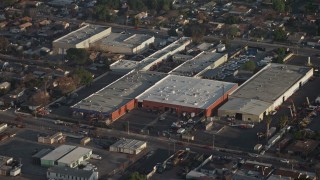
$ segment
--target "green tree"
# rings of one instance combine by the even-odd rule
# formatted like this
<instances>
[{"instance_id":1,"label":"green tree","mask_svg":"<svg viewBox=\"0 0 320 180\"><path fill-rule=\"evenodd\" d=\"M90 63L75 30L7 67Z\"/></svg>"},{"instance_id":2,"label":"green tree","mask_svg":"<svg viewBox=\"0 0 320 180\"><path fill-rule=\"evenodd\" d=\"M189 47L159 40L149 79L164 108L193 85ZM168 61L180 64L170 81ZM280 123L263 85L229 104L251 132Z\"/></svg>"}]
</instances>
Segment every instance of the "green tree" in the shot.
<instances>
[{"instance_id":1,"label":"green tree","mask_svg":"<svg viewBox=\"0 0 320 180\"><path fill-rule=\"evenodd\" d=\"M110 70L110 66L111 62L110 61L106 56L102 56L101 58L100 56L100 60L104 63L105 67L105 68L107 71Z\"/></svg>"},{"instance_id":2,"label":"green tree","mask_svg":"<svg viewBox=\"0 0 320 180\"><path fill-rule=\"evenodd\" d=\"M285 62L283 61L285 56L286 56L286 50L283 48L278 48L276 51L277 57L273 59L273 62L276 63L280 63L281 64Z\"/></svg>"},{"instance_id":3,"label":"green tree","mask_svg":"<svg viewBox=\"0 0 320 180\"><path fill-rule=\"evenodd\" d=\"M304 133L301 131L297 131L293 133L293 135L296 140L300 140L304 138Z\"/></svg>"},{"instance_id":4,"label":"green tree","mask_svg":"<svg viewBox=\"0 0 320 180\"><path fill-rule=\"evenodd\" d=\"M254 71L256 69L256 65L255 62L254 62L250 60L251 61L248 61L244 64L242 68L245 70L250 71Z\"/></svg>"},{"instance_id":5,"label":"green tree","mask_svg":"<svg viewBox=\"0 0 320 180\"><path fill-rule=\"evenodd\" d=\"M178 35L177 31L173 28L169 29L171 30L167 30L169 31L167 32L169 36L178 36Z\"/></svg>"},{"instance_id":6,"label":"green tree","mask_svg":"<svg viewBox=\"0 0 320 180\"><path fill-rule=\"evenodd\" d=\"M86 85L90 84L93 80L93 75L88 71L84 69L80 68L80 69L75 70L73 74L74 77L75 75L74 79L78 78L80 79L80 83Z\"/></svg>"},{"instance_id":7,"label":"green tree","mask_svg":"<svg viewBox=\"0 0 320 180\"><path fill-rule=\"evenodd\" d=\"M272 2L274 10L276 10L278 12L284 12L286 8L286 5L284 0L273 0Z\"/></svg>"},{"instance_id":8,"label":"green tree","mask_svg":"<svg viewBox=\"0 0 320 180\"><path fill-rule=\"evenodd\" d=\"M71 48L67 50L67 53L66 58L71 61L79 65L82 65L86 63L89 57L89 54L87 50L82 48Z\"/></svg>"},{"instance_id":9,"label":"green tree","mask_svg":"<svg viewBox=\"0 0 320 180\"><path fill-rule=\"evenodd\" d=\"M146 180L146 176L142 174L139 173L139 172L135 172L131 174L129 178L129 180Z\"/></svg>"},{"instance_id":10,"label":"green tree","mask_svg":"<svg viewBox=\"0 0 320 180\"><path fill-rule=\"evenodd\" d=\"M133 22L132 22L135 27L138 27L141 23L140 19L138 18L132 18L133 20Z\"/></svg>"},{"instance_id":11,"label":"green tree","mask_svg":"<svg viewBox=\"0 0 320 180\"><path fill-rule=\"evenodd\" d=\"M282 41L286 40L287 36L287 32L281 28L276 28L278 29L274 30L273 36L274 34L274 40L278 41Z\"/></svg>"},{"instance_id":12,"label":"green tree","mask_svg":"<svg viewBox=\"0 0 320 180\"><path fill-rule=\"evenodd\" d=\"M143 1L141 0L128 0L127 2L130 8L131 9L141 11L141 10L145 10L146 8L146 7Z\"/></svg>"},{"instance_id":13,"label":"green tree","mask_svg":"<svg viewBox=\"0 0 320 180\"><path fill-rule=\"evenodd\" d=\"M13 5L13 4L17 2L17 0L2 0L2 3L1 1L0 6L2 4L4 7Z\"/></svg>"},{"instance_id":14,"label":"green tree","mask_svg":"<svg viewBox=\"0 0 320 180\"><path fill-rule=\"evenodd\" d=\"M96 4L96 6L100 6L100 5L108 7L111 9L119 9L121 5L121 1L119 0L98 0Z\"/></svg>"},{"instance_id":15,"label":"green tree","mask_svg":"<svg viewBox=\"0 0 320 180\"><path fill-rule=\"evenodd\" d=\"M228 32L230 36L234 37L238 35L239 30L237 26L231 26L228 28Z\"/></svg>"},{"instance_id":16,"label":"green tree","mask_svg":"<svg viewBox=\"0 0 320 180\"><path fill-rule=\"evenodd\" d=\"M98 0L94 8L93 9L93 14L95 15L94 17L98 20L112 22L115 20L116 16L115 12L114 14L113 11L115 9L119 9L121 6L121 1L119 0Z\"/></svg>"},{"instance_id":17,"label":"green tree","mask_svg":"<svg viewBox=\"0 0 320 180\"><path fill-rule=\"evenodd\" d=\"M159 4L158 0L147 0L146 3L146 4L148 8L148 9L152 9L155 10L159 9Z\"/></svg>"},{"instance_id":18,"label":"green tree","mask_svg":"<svg viewBox=\"0 0 320 180\"><path fill-rule=\"evenodd\" d=\"M229 16L225 19L225 23L228 24L238 24L240 22L240 18L237 16Z\"/></svg>"},{"instance_id":19,"label":"green tree","mask_svg":"<svg viewBox=\"0 0 320 180\"><path fill-rule=\"evenodd\" d=\"M75 90L76 89L76 85L72 77L60 77L56 79L57 85L58 83L57 87L56 87L59 92L63 95L67 94Z\"/></svg>"}]
</instances>

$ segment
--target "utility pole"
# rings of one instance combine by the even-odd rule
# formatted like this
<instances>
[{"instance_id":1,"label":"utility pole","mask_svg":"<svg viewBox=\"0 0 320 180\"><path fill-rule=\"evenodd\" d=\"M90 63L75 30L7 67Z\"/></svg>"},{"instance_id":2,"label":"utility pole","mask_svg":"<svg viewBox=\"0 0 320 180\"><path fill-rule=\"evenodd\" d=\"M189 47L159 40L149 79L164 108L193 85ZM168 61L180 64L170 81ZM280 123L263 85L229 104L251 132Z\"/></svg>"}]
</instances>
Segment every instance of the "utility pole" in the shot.
<instances>
[{"instance_id":1,"label":"utility pole","mask_svg":"<svg viewBox=\"0 0 320 180\"><path fill-rule=\"evenodd\" d=\"M215 146L214 147L215 139L215 134L213 134L212 149L214 150Z\"/></svg>"}]
</instances>

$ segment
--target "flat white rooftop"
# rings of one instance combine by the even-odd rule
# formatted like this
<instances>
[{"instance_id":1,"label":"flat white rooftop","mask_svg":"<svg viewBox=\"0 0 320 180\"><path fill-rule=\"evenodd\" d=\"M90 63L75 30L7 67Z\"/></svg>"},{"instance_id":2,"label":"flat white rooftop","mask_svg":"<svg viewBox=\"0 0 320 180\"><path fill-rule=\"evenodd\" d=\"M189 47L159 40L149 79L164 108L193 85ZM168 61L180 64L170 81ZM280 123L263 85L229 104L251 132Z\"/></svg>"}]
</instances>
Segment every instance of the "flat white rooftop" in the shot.
<instances>
[{"instance_id":1,"label":"flat white rooftop","mask_svg":"<svg viewBox=\"0 0 320 180\"><path fill-rule=\"evenodd\" d=\"M250 99L257 99L263 101L273 103L277 99L296 83L310 71L312 71L312 68L292 65L272 63L266 66L255 75L239 87L235 92L230 95L233 97L238 97Z\"/></svg>"},{"instance_id":2,"label":"flat white rooftop","mask_svg":"<svg viewBox=\"0 0 320 180\"><path fill-rule=\"evenodd\" d=\"M138 97L137 96L138 101L144 101L144 100L175 105L179 105L183 106L203 109L207 108L219 99L224 94L238 84L233 83L217 81L213 80L199 79L188 77L173 75L169 75L163 79Z\"/></svg>"},{"instance_id":3,"label":"flat white rooftop","mask_svg":"<svg viewBox=\"0 0 320 180\"><path fill-rule=\"evenodd\" d=\"M85 148L81 147L77 147L66 155L62 157L62 158L58 160L58 163L70 164L77 161L78 160L85 155L92 153L92 149Z\"/></svg>"},{"instance_id":4,"label":"flat white rooftop","mask_svg":"<svg viewBox=\"0 0 320 180\"><path fill-rule=\"evenodd\" d=\"M102 45L121 47L125 47L134 48L140 45L146 41L155 37L149 36L151 35L139 34L129 34L115 33L111 33L111 34L107 36L96 42Z\"/></svg>"},{"instance_id":5,"label":"flat white rooftop","mask_svg":"<svg viewBox=\"0 0 320 180\"><path fill-rule=\"evenodd\" d=\"M248 114L258 115L258 116L265 112L272 104L270 103L254 99L236 98L230 98L223 106L219 108L219 112L220 110L225 111L233 111L240 112Z\"/></svg>"},{"instance_id":6,"label":"flat white rooftop","mask_svg":"<svg viewBox=\"0 0 320 180\"><path fill-rule=\"evenodd\" d=\"M40 159L43 160L48 160L55 161L59 159L68 153L76 148L76 146L66 145L62 145L58 147Z\"/></svg>"},{"instance_id":7,"label":"flat white rooftop","mask_svg":"<svg viewBox=\"0 0 320 180\"><path fill-rule=\"evenodd\" d=\"M53 42L56 42L72 44L76 45L77 44L88 39L93 36L106 30L110 28L110 27L103 26L97 25L88 24L58 39ZM89 42L92 43L94 42Z\"/></svg>"},{"instance_id":8,"label":"flat white rooftop","mask_svg":"<svg viewBox=\"0 0 320 180\"><path fill-rule=\"evenodd\" d=\"M120 60L118 61L117 61L110 65L110 69L115 71L120 70L132 70L136 68L140 62L138 61L124 60Z\"/></svg>"},{"instance_id":9,"label":"flat white rooftop","mask_svg":"<svg viewBox=\"0 0 320 180\"><path fill-rule=\"evenodd\" d=\"M171 74L187 76L191 77L200 72L204 70L210 66L215 62L219 60L225 56L227 56L226 54L213 52L206 52L204 51L202 52L193 58L177 67L169 73Z\"/></svg>"},{"instance_id":10,"label":"flat white rooftop","mask_svg":"<svg viewBox=\"0 0 320 180\"><path fill-rule=\"evenodd\" d=\"M112 112L124 105L135 98L167 75L167 74L155 72L149 72L133 71L95 93L75 104L75 105L71 107L80 111L94 112L98 112L107 113Z\"/></svg>"}]
</instances>

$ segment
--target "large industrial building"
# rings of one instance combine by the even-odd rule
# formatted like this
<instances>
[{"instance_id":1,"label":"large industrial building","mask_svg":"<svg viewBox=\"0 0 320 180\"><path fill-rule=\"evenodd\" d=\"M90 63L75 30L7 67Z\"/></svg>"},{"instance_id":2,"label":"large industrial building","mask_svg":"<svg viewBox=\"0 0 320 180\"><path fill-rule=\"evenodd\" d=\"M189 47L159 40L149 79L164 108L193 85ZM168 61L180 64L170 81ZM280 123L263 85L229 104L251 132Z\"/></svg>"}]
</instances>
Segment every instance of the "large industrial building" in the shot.
<instances>
[{"instance_id":1,"label":"large industrial building","mask_svg":"<svg viewBox=\"0 0 320 180\"><path fill-rule=\"evenodd\" d=\"M227 100L229 94L237 88L237 84L233 83L202 79L198 79L190 77L179 76L175 75L168 75L145 92L137 97L138 105L148 109L153 109L163 111L173 111L180 115L185 112L198 114L202 113L207 117L212 115L214 109L224 101Z\"/></svg>"},{"instance_id":2,"label":"large industrial building","mask_svg":"<svg viewBox=\"0 0 320 180\"><path fill-rule=\"evenodd\" d=\"M74 168L78 166L81 162L87 160L88 158L89 160L92 153L92 150L87 148L79 147L78 147L57 161L59 167L60 166Z\"/></svg>"},{"instance_id":3,"label":"large industrial building","mask_svg":"<svg viewBox=\"0 0 320 180\"><path fill-rule=\"evenodd\" d=\"M141 61L140 62L138 68L140 70L148 71L153 66L159 63L170 56L181 51L185 50L185 47L191 43L191 39L188 37L181 37L181 38L175 41L169 45L160 50L159 50L147 57Z\"/></svg>"},{"instance_id":4,"label":"large industrial building","mask_svg":"<svg viewBox=\"0 0 320 180\"><path fill-rule=\"evenodd\" d=\"M91 154L92 154L92 150L86 148L73 146L71 145L61 145L40 159L41 165L42 166L50 167L51 166L57 165L63 167L68 167L72 168L76 167L83 161L89 159Z\"/></svg>"},{"instance_id":5,"label":"large industrial building","mask_svg":"<svg viewBox=\"0 0 320 180\"><path fill-rule=\"evenodd\" d=\"M228 54L225 54L213 52L206 52L204 51L199 54L193 58L185 62L174 69L168 74L172 74L185 76L192 77L198 77L208 69L213 69L219 66L224 63L228 60Z\"/></svg>"},{"instance_id":6,"label":"large industrial building","mask_svg":"<svg viewBox=\"0 0 320 180\"><path fill-rule=\"evenodd\" d=\"M138 154L142 151L147 148L147 142L143 141L136 140L132 139L122 139L118 141L117 142L110 146L109 150L112 152L118 152L130 154Z\"/></svg>"},{"instance_id":7,"label":"large industrial building","mask_svg":"<svg viewBox=\"0 0 320 180\"><path fill-rule=\"evenodd\" d=\"M55 149L40 159L41 162L41 166L54 166L57 160L64 156L76 148L76 146L67 145L64 145L60 146Z\"/></svg>"},{"instance_id":8,"label":"large industrial building","mask_svg":"<svg viewBox=\"0 0 320 180\"><path fill-rule=\"evenodd\" d=\"M53 47L53 53L56 54L66 54L66 51L71 48L89 48L91 43L93 43L98 40L99 40L104 37L109 35L111 32L111 27L106 27L104 26L88 24L58 39L54 40L52 45Z\"/></svg>"},{"instance_id":9,"label":"large industrial building","mask_svg":"<svg viewBox=\"0 0 320 180\"><path fill-rule=\"evenodd\" d=\"M75 115L82 115L89 114L98 116L103 114L103 119L108 119L111 121L115 120L129 111L135 108L135 98L146 90L152 86L157 82L166 76L166 74L155 72L145 72L133 71L124 76L116 81L95 93L84 99L79 102L70 108L74 109L73 110Z\"/></svg>"},{"instance_id":10,"label":"large industrial building","mask_svg":"<svg viewBox=\"0 0 320 180\"><path fill-rule=\"evenodd\" d=\"M220 116L235 116L237 119L247 121L261 121L265 115L267 115L278 107L313 76L313 69L308 67L303 67L299 66L278 64L271 63L262 69L252 77L244 83L235 91L229 96L229 101L220 108L219 107L218 114Z\"/></svg>"},{"instance_id":11,"label":"large industrial building","mask_svg":"<svg viewBox=\"0 0 320 180\"><path fill-rule=\"evenodd\" d=\"M119 33L111 33L111 34L99 40L92 44L92 47L97 50L102 51L116 53L120 54L131 55L138 54L149 48L149 45L154 43L155 38L152 36L147 35L143 34L133 34L125 33L127 34Z\"/></svg>"}]
</instances>

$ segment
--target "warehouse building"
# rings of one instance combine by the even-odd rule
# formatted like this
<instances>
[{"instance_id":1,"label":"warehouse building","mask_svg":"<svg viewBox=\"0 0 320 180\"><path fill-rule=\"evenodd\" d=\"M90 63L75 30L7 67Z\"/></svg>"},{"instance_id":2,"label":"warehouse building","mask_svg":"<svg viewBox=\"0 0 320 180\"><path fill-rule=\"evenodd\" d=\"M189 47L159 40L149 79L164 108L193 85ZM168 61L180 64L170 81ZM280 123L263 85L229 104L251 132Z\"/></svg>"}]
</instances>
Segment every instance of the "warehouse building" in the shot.
<instances>
[{"instance_id":1,"label":"warehouse building","mask_svg":"<svg viewBox=\"0 0 320 180\"><path fill-rule=\"evenodd\" d=\"M134 71L129 73L121 78L95 93L84 99L79 102L71 107L73 111L75 116L82 116L86 114L94 115L99 116L104 116L100 119L108 120L111 122L117 119L129 111L135 108L136 104L135 98L153 85L160 80L166 76L166 74L155 72L144 72Z\"/></svg>"},{"instance_id":2,"label":"warehouse building","mask_svg":"<svg viewBox=\"0 0 320 180\"><path fill-rule=\"evenodd\" d=\"M98 172L85 170L74 168L70 168L55 166L48 168L46 175L48 180L98 180Z\"/></svg>"},{"instance_id":3,"label":"warehouse building","mask_svg":"<svg viewBox=\"0 0 320 180\"><path fill-rule=\"evenodd\" d=\"M130 154L138 154L145 149L146 149L147 145L148 144L144 141L142 141L131 139L122 139L118 141L117 142L110 146L109 150L112 152L118 152Z\"/></svg>"},{"instance_id":4,"label":"warehouse building","mask_svg":"<svg viewBox=\"0 0 320 180\"><path fill-rule=\"evenodd\" d=\"M244 83L235 91L229 96L229 101L220 108L219 107L218 114L220 116L235 116L237 119L247 121L261 121L265 115L267 115L278 107L313 76L313 69L308 67L304 67L291 65L286 65L272 63L266 66Z\"/></svg>"},{"instance_id":5,"label":"warehouse building","mask_svg":"<svg viewBox=\"0 0 320 180\"><path fill-rule=\"evenodd\" d=\"M102 51L115 53L129 55L139 54L148 48L150 44L153 44L155 39L154 37L149 35L143 34L131 34L125 33L127 34L119 33L111 33L111 34L99 40L92 44L92 47L97 50Z\"/></svg>"},{"instance_id":6,"label":"warehouse building","mask_svg":"<svg viewBox=\"0 0 320 180\"><path fill-rule=\"evenodd\" d=\"M52 45L54 54L66 54L66 51L70 48L89 48L91 43L93 43L98 40L99 40L104 37L109 35L111 32L111 27L108 27L97 25L88 24L84 26L62 37L58 39L54 40Z\"/></svg>"},{"instance_id":7,"label":"warehouse building","mask_svg":"<svg viewBox=\"0 0 320 180\"><path fill-rule=\"evenodd\" d=\"M85 148L81 147L77 147L66 155L57 161L59 167L60 166L61 166L73 168L77 167L80 163L88 159L90 159L90 155L92 154L92 149Z\"/></svg>"},{"instance_id":8,"label":"warehouse building","mask_svg":"<svg viewBox=\"0 0 320 180\"><path fill-rule=\"evenodd\" d=\"M161 62L174 54L175 54L184 50L185 50L185 47L191 43L191 39L187 37L181 37L181 38L177 40L165 47L160 50L159 50L147 57L141 61L140 62L138 68L140 70L147 71L155 65Z\"/></svg>"},{"instance_id":9,"label":"warehouse building","mask_svg":"<svg viewBox=\"0 0 320 180\"><path fill-rule=\"evenodd\" d=\"M174 69L170 72L168 73L171 74L184 76L193 77L198 77L208 69L213 69L219 66L224 63L228 60L228 54L225 54L213 52L206 52L204 51L199 54L193 58L180 65Z\"/></svg>"},{"instance_id":10,"label":"warehouse building","mask_svg":"<svg viewBox=\"0 0 320 180\"><path fill-rule=\"evenodd\" d=\"M41 159L41 166L52 166L56 165L56 161L60 159L62 157L69 153L76 148L76 146L66 145L61 145L43 157Z\"/></svg>"},{"instance_id":11,"label":"warehouse building","mask_svg":"<svg viewBox=\"0 0 320 180\"><path fill-rule=\"evenodd\" d=\"M237 84L212 80L200 79L189 77L180 76L174 75L168 75L167 77L157 83L152 87L141 95L137 97L138 102L138 106L142 106L143 108L152 109L163 111L170 111L175 112L180 115L185 112L199 114L203 113L206 117L212 116L214 109L228 98L228 95L232 92L237 88Z\"/></svg>"},{"instance_id":12,"label":"warehouse building","mask_svg":"<svg viewBox=\"0 0 320 180\"><path fill-rule=\"evenodd\" d=\"M51 149L43 149L41 150L32 156L33 162L34 163L38 165L41 165L41 158L43 157L52 151Z\"/></svg>"}]
</instances>

